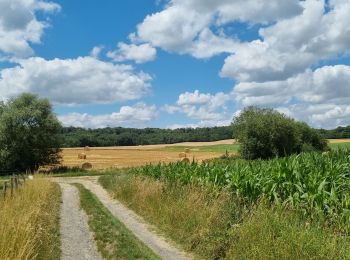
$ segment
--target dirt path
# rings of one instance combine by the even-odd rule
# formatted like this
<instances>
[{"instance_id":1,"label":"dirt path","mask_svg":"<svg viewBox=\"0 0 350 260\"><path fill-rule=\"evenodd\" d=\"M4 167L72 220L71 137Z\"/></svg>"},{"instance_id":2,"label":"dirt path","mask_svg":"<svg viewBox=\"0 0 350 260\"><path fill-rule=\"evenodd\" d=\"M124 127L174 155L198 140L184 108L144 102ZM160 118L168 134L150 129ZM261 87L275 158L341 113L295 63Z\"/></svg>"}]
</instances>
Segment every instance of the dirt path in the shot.
<instances>
[{"instance_id":1,"label":"dirt path","mask_svg":"<svg viewBox=\"0 0 350 260\"><path fill-rule=\"evenodd\" d=\"M97 182L97 178L90 177L92 178L60 178L58 182L73 183L80 183L96 195L97 197L110 212L117 218L139 239L152 250L163 259L172 260L191 259L192 257L182 251L178 249L162 237L155 233L153 228L149 225L139 216L116 200L112 199L109 195L106 190L101 187Z\"/></svg>"},{"instance_id":2,"label":"dirt path","mask_svg":"<svg viewBox=\"0 0 350 260\"><path fill-rule=\"evenodd\" d=\"M89 230L89 227L87 221L87 217L84 211L80 209L79 191L74 186L64 183L60 183L62 191L62 201L60 217L60 221L62 258L64 260L84 260L103 259L98 252L94 241L93 236Z\"/></svg>"}]
</instances>

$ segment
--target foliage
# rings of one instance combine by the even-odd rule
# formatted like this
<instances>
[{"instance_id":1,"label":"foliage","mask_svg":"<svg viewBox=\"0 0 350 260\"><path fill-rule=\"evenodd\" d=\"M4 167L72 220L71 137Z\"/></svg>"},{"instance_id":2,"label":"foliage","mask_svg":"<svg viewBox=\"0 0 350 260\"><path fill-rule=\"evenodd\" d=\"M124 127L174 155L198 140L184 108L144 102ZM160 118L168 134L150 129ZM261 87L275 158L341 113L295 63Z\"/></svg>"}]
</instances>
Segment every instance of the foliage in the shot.
<instances>
[{"instance_id":1,"label":"foliage","mask_svg":"<svg viewBox=\"0 0 350 260\"><path fill-rule=\"evenodd\" d=\"M158 228L164 233L183 246L186 250L199 255L198 259L348 259L350 240L337 235L328 230L304 221L296 214L289 210L279 210L275 208L269 208L264 201L259 201L257 206L250 206L226 189L221 190L214 187L193 185L191 184L185 185L181 183L164 180L155 180L149 177L126 174L122 175L104 175L98 181L113 195Z\"/></svg>"},{"instance_id":2,"label":"foliage","mask_svg":"<svg viewBox=\"0 0 350 260\"><path fill-rule=\"evenodd\" d=\"M308 222L303 221L294 213L287 210L282 211L267 208L262 202L248 214L244 218L243 222L231 231L231 246L226 259L275 259L288 260L311 259L349 259L349 238L340 236L322 227L318 227Z\"/></svg>"},{"instance_id":3,"label":"foliage","mask_svg":"<svg viewBox=\"0 0 350 260\"><path fill-rule=\"evenodd\" d=\"M166 165L150 165L129 170L131 173L148 176L157 179L166 179L172 182L180 182L185 184L194 183L201 185L210 185L220 188L228 188L235 194L250 203L256 202L259 198L264 197L271 203L296 209L308 218L323 220L345 232L349 232L350 216L350 156L349 151L337 150L327 154L307 153L269 160L262 160L248 161L240 159L224 159L202 164L194 162L190 164L184 164L180 162Z\"/></svg>"},{"instance_id":4,"label":"foliage","mask_svg":"<svg viewBox=\"0 0 350 260\"><path fill-rule=\"evenodd\" d=\"M308 146L312 146L315 150L324 151L327 147L327 143L319 134L304 123L299 123L288 117L272 109L266 109L255 107L247 107L240 115L234 119L233 123L234 135L240 144L240 152L243 158L252 159L262 158L263 159L281 156L287 156L295 153L299 153Z\"/></svg>"},{"instance_id":5,"label":"foliage","mask_svg":"<svg viewBox=\"0 0 350 260\"><path fill-rule=\"evenodd\" d=\"M63 147L80 147L89 146L93 147L110 146L128 146L137 145L160 144L169 144L183 142L195 142L214 141L232 138L232 126L226 126L224 127L202 128L197 128L195 129L191 128L173 129L175 130L167 129L149 128L143 129L123 128L119 127L115 128L93 129L88 129L69 127L63 128L61 132L61 136L64 141Z\"/></svg>"},{"instance_id":6,"label":"foliage","mask_svg":"<svg viewBox=\"0 0 350 260\"><path fill-rule=\"evenodd\" d=\"M61 127L59 122L53 113L51 105L47 99L41 99L34 95L30 94L23 94L18 97L11 100L5 104L1 104L0 125L0 163L2 170L16 170L21 171L38 169L42 165L53 164L59 162L59 147L60 143L58 135Z\"/></svg>"}]
</instances>

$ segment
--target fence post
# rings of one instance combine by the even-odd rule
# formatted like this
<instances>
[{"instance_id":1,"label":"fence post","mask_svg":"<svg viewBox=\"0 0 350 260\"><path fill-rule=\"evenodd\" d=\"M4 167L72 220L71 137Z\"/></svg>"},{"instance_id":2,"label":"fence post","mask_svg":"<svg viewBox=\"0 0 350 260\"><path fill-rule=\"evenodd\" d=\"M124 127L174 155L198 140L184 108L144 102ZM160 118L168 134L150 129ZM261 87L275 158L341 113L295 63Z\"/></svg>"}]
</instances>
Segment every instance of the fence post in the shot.
<instances>
[{"instance_id":1,"label":"fence post","mask_svg":"<svg viewBox=\"0 0 350 260\"><path fill-rule=\"evenodd\" d=\"M3 184L4 200L5 199L7 190L7 182L6 180Z\"/></svg>"},{"instance_id":2,"label":"fence post","mask_svg":"<svg viewBox=\"0 0 350 260\"><path fill-rule=\"evenodd\" d=\"M14 184L14 180L12 176L10 180L12 181L10 181L11 189L11 198L13 196Z\"/></svg>"}]
</instances>

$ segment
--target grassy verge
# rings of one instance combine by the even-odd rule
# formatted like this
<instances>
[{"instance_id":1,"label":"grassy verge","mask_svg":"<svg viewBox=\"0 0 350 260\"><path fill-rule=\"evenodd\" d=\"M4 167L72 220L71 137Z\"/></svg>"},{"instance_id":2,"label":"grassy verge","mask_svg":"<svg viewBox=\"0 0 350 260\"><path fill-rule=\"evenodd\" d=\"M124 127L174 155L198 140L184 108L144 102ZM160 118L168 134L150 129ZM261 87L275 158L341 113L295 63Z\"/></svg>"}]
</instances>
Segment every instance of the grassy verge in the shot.
<instances>
[{"instance_id":1,"label":"grassy verge","mask_svg":"<svg viewBox=\"0 0 350 260\"><path fill-rule=\"evenodd\" d=\"M18 190L17 190L12 198L9 196L4 199L0 197L0 259L60 259L59 215L60 201L61 196L60 189L58 185L42 178L39 178L32 181L27 181L27 183Z\"/></svg>"},{"instance_id":2,"label":"grassy verge","mask_svg":"<svg viewBox=\"0 0 350 260\"><path fill-rule=\"evenodd\" d=\"M76 184L79 190L80 194L81 206L86 212L89 218L89 225L93 232L97 243L98 249L105 259L159 259L153 252L140 241L119 221L108 211L96 197L96 196L86 189L80 184Z\"/></svg>"},{"instance_id":3,"label":"grassy verge","mask_svg":"<svg viewBox=\"0 0 350 260\"><path fill-rule=\"evenodd\" d=\"M219 144L221 145L201 146L168 146L162 149L162 150L176 152L183 152L187 149L191 150L189 151L204 152L219 152L224 153L227 151L231 153L235 153L238 151L239 147L239 145L237 144Z\"/></svg>"},{"instance_id":4,"label":"grassy verge","mask_svg":"<svg viewBox=\"0 0 350 260\"><path fill-rule=\"evenodd\" d=\"M342 143L333 143L329 144L329 146L332 150L339 149L350 149L350 142L346 142Z\"/></svg>"},{"instance_id":5,"label":"grassy verge","mask_svg":"<svg viewBox=\"0 0 350 260\"><path fill-rule=\"evenodd\" d=\"M241 200L224 190L219 191L214 189L189 185L178 184L160 180L156 180L146 177L126 176L100 176L100 183L115 197L156 226L166 235L179 243L187 250L205 259L348 259L350 251L349 247L350 243L349 239L336 236L333 232L313 224L306 223L297 214L266 207L262 204L258 207L245 205Z\"/></svg>"}]
</instances>

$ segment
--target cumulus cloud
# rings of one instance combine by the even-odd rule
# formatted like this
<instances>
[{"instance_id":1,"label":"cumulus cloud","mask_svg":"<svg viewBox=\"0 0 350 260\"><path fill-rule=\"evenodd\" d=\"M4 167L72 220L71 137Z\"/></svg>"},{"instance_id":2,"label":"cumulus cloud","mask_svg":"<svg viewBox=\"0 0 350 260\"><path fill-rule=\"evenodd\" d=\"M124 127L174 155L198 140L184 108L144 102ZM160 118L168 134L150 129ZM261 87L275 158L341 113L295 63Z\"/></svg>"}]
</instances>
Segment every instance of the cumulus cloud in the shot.
<instances>
[{"instance_id":1,"label":"cumulus cloud","mask_svg":"<svg viewBox=\"0 0 350 260\"><path fill-rule=\"evenodd\" d=\"M299 15L278 21L274 24L265 28L260 29L260 33L261 39L240 45L232 55L227 58L221 72L222 76L233 78L242 81L251 81L260 82L276 80L283 80L295 75L303 72L312 65L316 64L320 61L337 57L341 55L349 54L350 42L350 18L348 14L350 13L350 1L340 1L334 0L329 1L329 11L325 12L327 2L318 0L307 0L299 3L303 6L303 12Z\"/></svg>"},{"instance_id":2,"label":"cumulus cloud","mask_svg":"<svg viewBox=\"0 0 350 260\"><path fill-rule=\"evenodd\" d=\"M317 127L334 127L341 125L350 124L349 103L350 105L350 66L339 65L321 67L313 71L309 69L305 72L281 81L273 81L257 83L258 82L247 82L239 83L234 89L232 93L237 103L243 106L256 105L277 107L282 112L288 115L307 122Z\"/></svg>"},{"instance_id":3,"label":"cumulus cloud","mask_svg":"<svg viewBox=\"0 0 350 260\"><path fill-rule=\"evenodd\" d=\"M233 91L233 94L238 102L245 106L254 105L271 105L276 106L289 103L292 99L309 104L317 104L324 103L345 104L350 103L350 67L343 65L335 65L333 66L326 66L319 68L314 71L310 70L282 81L269 81L260 83L254 82L243 82L236 85Z\"/></svg>"},{"instance_id":4,"label":"cumulus cloud","mask_svg":"<svg viewBox=\"0 0 350 260\"><path fill-rule=\"evenodd\" d=\"M12 97L24 92L32 92L48 98L54 103L67 105L96 103L98 104L119 102L138 99L145 95L150 88L150 83L151 78L148 74L141 72L135 72L132 66L116 64L102 61L89 56L72 59L59 59L47 60L38 57L34 57L18 61L18 65L12 68L3 69L0 73L0 96L4 99Z\"/></svg>"},{"instance_id":5,"label":"cumulus cloud","mask_svg":"<svg viewBox=\"0 0 350 260\"><path fill-rule=\"evenodd\" d=\"M33 51L30 45L40 43L44 29L48 26L47 22L38 20L36 13L40 11L46 13L52 12L60 10L60 6L56 3L38 0L2 0L0 3L0 55L2 53L17 57L25 57L33 54Z\"/></svg>"},{"instance_id":6,"label":"cumulus cloud","mask_svg":"<svg viewBox=\"0 0 350 260\"><path fill-rule=\"evenodd\" d=\"M222 33L222 26L235 21L253 23L268 23L287 18L292 17L302 12L302 8L298 1L290 0L274 0L270 1L250 0L239 0L235 1L225 0L214 1L204 0L172 0L162 11L148 15L143 22L138 25L136 33L133 38L144 42L149 42L154 46L169 51L173 51L181 53L188 53L198 58L208 58L221 53L233 53L238 42L236 39L231 39ZM220 32L215 34L212 29Z\"/></svg>"},{"instance_id":7,"label":"cumulus cloud","mask_svg":"<svg viewBox=\"0 0 350 260\"><path fill-rule=\"evenodd\" d=\"M66 126L71 126L89 128L94 128L115 127L119 126L128 127L143 127L149 122L155 119L158 114L157 109L155 105L151 105L149 106L142 102L132 106L125 106L121 107L119 112L115 112L110 114L96 115L92 115L85 113L84 114L78 113L72 113L65 115L58 116L59 120Z\"/></svg>"},{"instance_id":8,"label":"cumulus cloud","mask_svg":"<svg viewBox=\"0 0 350 260\"><path fill-rule=\"evenodd\" d=\"M117 62L121 62L130 60L134 61L139 64L155 60L156 56L156 49L151 46L151 45L147 43L138 45L132 44L127 44L120 42L117 46L117 50L108 52L107 56Z\"/></svg>"},{"instance_id":9,"label":"cumulus cloud","mask_svg":"<svg viewBox=\"0 0 350 260\"><path fill-rule=\"evenodd\" d=\"M233 118L231 116L227 111L227 104L231 99L231 95L221 92L217 93L213 95L209 93L200 93L197 89L193 92L187 92L180 94L178 99L175 105L164 105L163 110L170 114L179 113L185 114L190 119L198 120L199 122L194 125L200 126L213 126L224 125ZM173 128L173 125L168 127Z\"/></svg>"}]
</instances>

